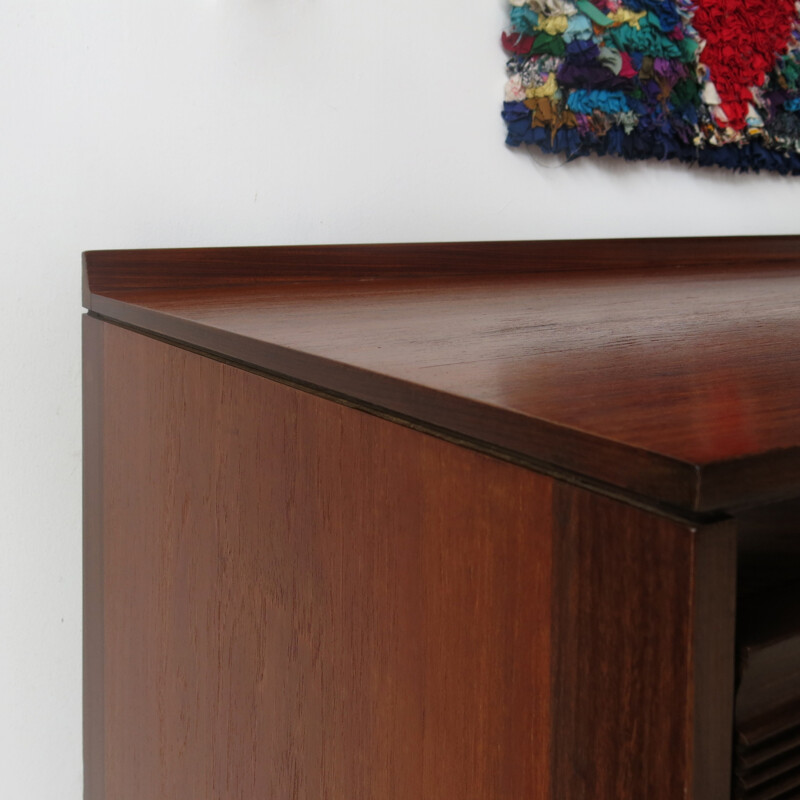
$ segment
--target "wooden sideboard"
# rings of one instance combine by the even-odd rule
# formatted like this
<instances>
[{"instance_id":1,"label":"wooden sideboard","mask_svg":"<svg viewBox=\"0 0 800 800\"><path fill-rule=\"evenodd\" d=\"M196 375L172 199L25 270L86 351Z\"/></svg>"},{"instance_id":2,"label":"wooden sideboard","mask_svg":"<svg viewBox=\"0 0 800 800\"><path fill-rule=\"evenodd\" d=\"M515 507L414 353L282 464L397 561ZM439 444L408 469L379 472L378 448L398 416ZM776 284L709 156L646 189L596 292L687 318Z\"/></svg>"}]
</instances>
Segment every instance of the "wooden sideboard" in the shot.
<instances>
[{"instance_id":1,"label":"wooden sideboard","mask_svg":"<svg viewBox=\"0 0 800 800\"><path fill-rule=\"evenodd\" d=\"M85 634L85 767L87 800L716 800L800 796L732 785L737 680L736 607L800 580L800 237L94 251L84 256ZM757 630L760 610L749 614L748 630Z\"/></svg>"}]
</instances>

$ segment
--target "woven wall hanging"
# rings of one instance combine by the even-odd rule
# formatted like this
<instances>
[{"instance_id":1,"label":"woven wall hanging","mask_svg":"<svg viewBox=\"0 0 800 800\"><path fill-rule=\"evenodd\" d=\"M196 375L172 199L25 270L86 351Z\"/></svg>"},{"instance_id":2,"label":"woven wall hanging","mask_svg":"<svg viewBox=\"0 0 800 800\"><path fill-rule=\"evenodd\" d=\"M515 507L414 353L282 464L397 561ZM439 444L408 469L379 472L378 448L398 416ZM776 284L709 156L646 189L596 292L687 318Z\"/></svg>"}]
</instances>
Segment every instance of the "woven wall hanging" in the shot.
<instances>
[{"instance_id":1,"label":"woven wall hanging","mask_svg":"<svg viewBox=\"0 0 800 800\"><path fill-rule=\"evenodd\" d=\"M507 145L530 144L571 159L591 154L614 155L630 160L651 158L672 159L745 171L773 170L783 174L800 175L800 3L788 0L511 0L511 29L502 36L503 45L510 57L503 115L508 128Z\"/></svg>"}]
</instances>

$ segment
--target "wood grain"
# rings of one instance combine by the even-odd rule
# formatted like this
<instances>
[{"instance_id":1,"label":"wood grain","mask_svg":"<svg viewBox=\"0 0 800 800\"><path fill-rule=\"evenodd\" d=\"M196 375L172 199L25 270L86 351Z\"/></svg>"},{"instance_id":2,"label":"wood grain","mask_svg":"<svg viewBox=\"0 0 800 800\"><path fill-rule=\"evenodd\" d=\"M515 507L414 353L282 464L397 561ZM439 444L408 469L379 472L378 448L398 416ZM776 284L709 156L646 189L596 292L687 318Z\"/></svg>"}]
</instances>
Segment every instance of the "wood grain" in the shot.
<instances>
[{"instance_id":1,"label":"wood grain","mask_svg":"<svg viewBox=\"0 0 800 800\"><path fill-rule=\"evenodd\" d=\"M504 800L508 798L620 800L726 800L729 775L733 660L731 530L667 519L115 326L104 324L104 392L105 791L86 800L126 800L276 797L337 800Z\"/></svg>"},{"instance_id":2,"label":"wood grain","mask_svg":"<svg viewBox=\"0 0 800 800\"><path fill-rule=\"evenodd\" d=\"M729 523L696 528L557 482L554 489L553 742L553 800L590 800L616 798L723 800L729 797L734 666L735 532Z\"/></svg>"},{"instance_id":3,"label":"wood grain","mask_svg":"<svg viewBox=\"0 0 800 800\"><path fill-rule=\"evenodd\" d=\"M394 278L427 278L444 276L499 275L570 270L673 267L721 265L729 269L739 267L758 268L796 262L800 249L798 236L734 237L536 241L421 243L366 245L328 245L87 251L83 256L84 304L90 309L91 295L128 289L242 286L288 281Z\"/></svg>"},{"instance_id":4,"label":"wood grain","mask_svg":"<svg viewBox=\"0 0 800 800\"><path fill-rule=\"evenodd\" d=\"M547 797L550 594L548 504L551 481L382 420L110 326L106 333L106 449L118 456L105 464L106 798L277 798L346 800L428 798Z\"/></svg>"},{"instance_id":5,"label":"wood grain","mask_svg":"<svg viewBox=\"0 0 800 800\"><path fill-rule=\"evenodd\" d=\"M737 559L737 530L734 520L693 529L691 639L692 667L691 691L689 703L693 727L692 774L694 798L725 797L729 792L731 769L730 733L734 714L733 692L735 675L731 667L731 654L735 646L737 587L736 569Z\"/></svg>"},{"instance_id":6,"label":"wood grain","mask_svg":"<svg viewBox=\"0 0 800 800\"><path fill-rule=\"evenodd\" d=\"M567 473L685 512L711 514L780 500L800 494L800 285L800 236L717 239L637 240L629 242L491 243L99 252L86 254L87 305L96 314L328 391L505 453L513 459L559 475Z\"/></svg>"}]
</instances>

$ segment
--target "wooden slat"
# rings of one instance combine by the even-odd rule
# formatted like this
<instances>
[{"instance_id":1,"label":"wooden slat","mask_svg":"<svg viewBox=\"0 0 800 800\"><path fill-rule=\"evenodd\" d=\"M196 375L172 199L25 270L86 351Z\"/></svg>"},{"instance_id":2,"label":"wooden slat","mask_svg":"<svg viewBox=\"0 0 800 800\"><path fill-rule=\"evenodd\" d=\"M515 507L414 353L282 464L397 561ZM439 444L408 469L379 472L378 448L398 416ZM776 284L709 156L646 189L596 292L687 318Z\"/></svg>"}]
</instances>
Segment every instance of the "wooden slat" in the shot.
<instances>
[{"instance_id":1,"label":"wooden slat","mask_svg":"<svg viewBox=\"0 0 800 800\"><path fill-rule=\"evenodd\" d=\"M800 770L793 770L767 783L761 784L750 789L739 786L734 794L737 800L784 800L787 794L800 790Z\"/></svg>"},{"instance_id":2,"label":"wooden slat","mask_svg":"<svg viewBox=\"0 0 800 800\"><path fill-rule=\"evenodd\" d=\"M781 754L781 756L761 765L756 769L737 769L736 774L737 781L744 793L752 793L757 788L769 782L783 778L789 773L800 769L800 747Z\"/></svg>"},{"instance_id":3,"label":"wooden slat","mask_svg":"<svg viewBox=\"0 0 800 800\"><path fill-rule=\"evenodd\" d=\"M789 730L770 737L764 741L759 741L749 744L745 743L741 729L737 729L737 741L736 758L742 770L754 769L771 760L795 749L800 749L800 727L796 724Z\"/></svg>"}]
</instances>

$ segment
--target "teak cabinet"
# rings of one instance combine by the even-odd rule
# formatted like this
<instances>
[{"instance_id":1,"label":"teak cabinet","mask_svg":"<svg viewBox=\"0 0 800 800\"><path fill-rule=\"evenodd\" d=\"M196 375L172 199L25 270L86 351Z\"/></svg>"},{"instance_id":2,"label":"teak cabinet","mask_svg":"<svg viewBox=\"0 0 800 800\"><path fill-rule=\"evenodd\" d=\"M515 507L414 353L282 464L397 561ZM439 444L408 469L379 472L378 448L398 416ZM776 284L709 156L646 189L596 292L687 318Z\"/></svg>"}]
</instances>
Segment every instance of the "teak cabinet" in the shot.
<instances>
[{"instance_id":1,"label":"teak cabinet","mask_svg":"<svg viewBox=\"0 0 800 800\"><path fill-rule=\"evenodd\" d=\"M733 787L737 600L800 580L795 511L800 507L800 238L756 238L255 248L89 252L84 257L85 559L85 756L87 800L523 800L726 800L729 796L774 797Z\"/></svg>"}]
</instances>

